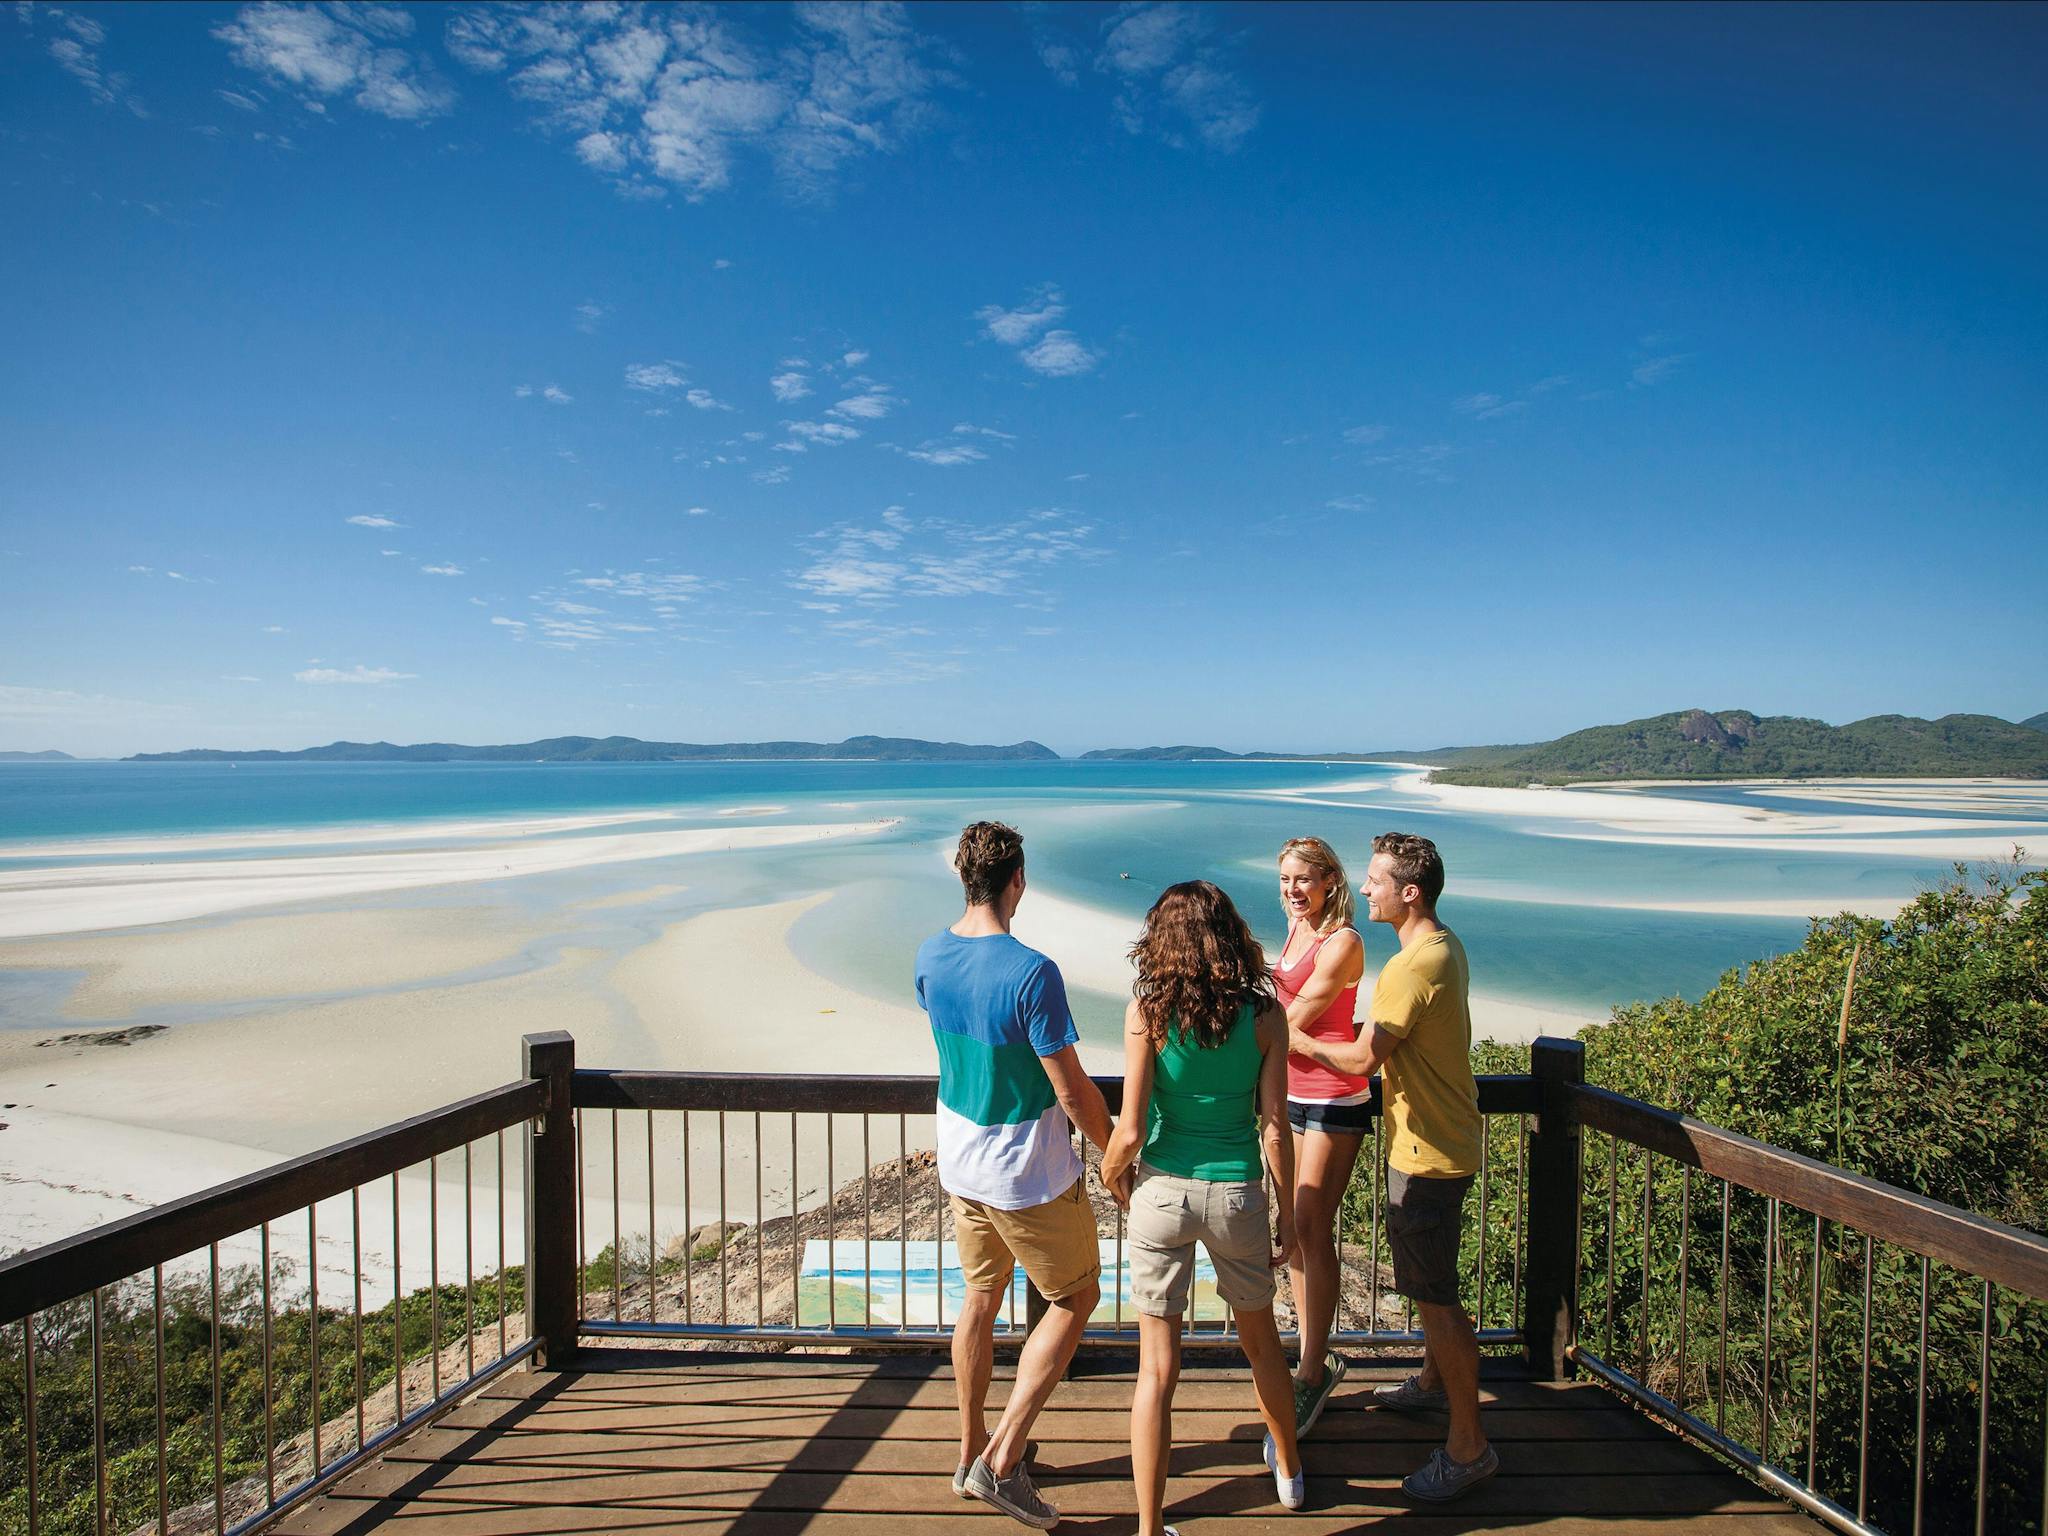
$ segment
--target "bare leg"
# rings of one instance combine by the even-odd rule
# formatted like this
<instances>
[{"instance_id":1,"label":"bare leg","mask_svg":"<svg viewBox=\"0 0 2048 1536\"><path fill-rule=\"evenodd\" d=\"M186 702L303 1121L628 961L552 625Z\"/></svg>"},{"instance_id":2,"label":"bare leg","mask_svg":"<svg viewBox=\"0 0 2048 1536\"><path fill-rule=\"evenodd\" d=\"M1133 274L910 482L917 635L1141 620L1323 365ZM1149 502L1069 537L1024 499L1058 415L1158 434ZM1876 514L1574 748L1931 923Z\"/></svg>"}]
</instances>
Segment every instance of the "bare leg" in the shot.
<instances>
[{"instance_id":1,"label":"bare leg","mask_svg":"<svg viewBox=\"0 0 2048 1536\"><path fill-rule=\"evenodd\" d=\"M983 1453L990 1470L1000 1477L1010 1476L1022 1458L1032 1425L1066 1370L1100 1295L1099 1284L1091 1281L1081 1292L1051 1302L1021 1350L1014 1384L1006 1408Z\"/></svg>"},{"instance_id":2,"label":"bare leg","mask_svg":"<svg viewBox=\"0 0 2048 1536\"><path fill-rule=\"evenodd\" d=\"M1324 1375L1324 1359L1336 1310L1340 1281L1335 1231L1342 1200L1359 1152L1361 1136L1313 1131L1295 1134L1297 1257L1290 1262L1289 1271L1295 1301L1300 1352L1296 1379L1304 1384L1319 1385Z\"/></svg>"},{"instance_id":3,"label":"bare leg","mask_svg":"<svg viewBox=\"0 0 2048 1536\"><path fill-rule=\"evenodd\" d=\"M1172 1441L1171 1409L1180 1366L1181 1316L1157 1317L1139 1314L1141 1355L1131 1414L1131 1452L1138 1517L1138 1536L1160 1536L1164 1529L1164 1490ZM1288 1423L1291 1445L1292 1391L1283 1388ZM1277 1335L1273 1339L1275 1364L1285 1381L1284 1362L1279 1358ZM1271 1330L1271 1309L1264 1314Z\"/></svg>"},{"instance_id":4,"label":"bare leg","mask_svg":"<svg viewBox=\"0 0 2048 1536\"><path fill-rule=\"evenodd\" d=\"M1472 1325L1461 1306L1417 1303L1429 1351L1447 1394L1450 1423L1445 1449L1456 1461L1471 1462L1484 1453L1488 1443L1480 1425L1478 1402L1478 1348Z\"/></svg>"},{"instance_id":5,"label":"bare leg","mask_svg":"<svg viewBox=\"0 0 2048 1536\"><path fill-rule=\"evenodd\" d=\"M1444 1381L1434 1353L1428 1345L1426 1326L1422 1365L1417 1375L1418 1384L1426 1390L1443 1390Z\"/></svg>"},{"instance_id":6,"label":"bare leg","mask_svg":"<svg viewBox=\"0 0 2048 1536\"><path fill-rule=\"evenodd\" d=\"M1004 1294L1000 1290L984 1291L969 1288L966 1293L965 1305L953 1328L951 1350L961 1424L960 1462L966 1465L982 1454L988 1439L984 1415L985 1400L992 1375L993 1359L993 1325Z\"/></svg>"},{"instance_id":7,"label":"bare leg","mask_svg":"<svg viewBox=\"0 0 2048 1536\"><path fill-rule=\"evenodd\" d=\"M1241 1343L1252 1372L1261 1418L1274 1441L1278 1473L1291 1479L1301 1471L1296 1435L1292 1386L1270 1304L1256 1311L1237 1310L1235 1316Z\"/></svg>"}]
</instances>

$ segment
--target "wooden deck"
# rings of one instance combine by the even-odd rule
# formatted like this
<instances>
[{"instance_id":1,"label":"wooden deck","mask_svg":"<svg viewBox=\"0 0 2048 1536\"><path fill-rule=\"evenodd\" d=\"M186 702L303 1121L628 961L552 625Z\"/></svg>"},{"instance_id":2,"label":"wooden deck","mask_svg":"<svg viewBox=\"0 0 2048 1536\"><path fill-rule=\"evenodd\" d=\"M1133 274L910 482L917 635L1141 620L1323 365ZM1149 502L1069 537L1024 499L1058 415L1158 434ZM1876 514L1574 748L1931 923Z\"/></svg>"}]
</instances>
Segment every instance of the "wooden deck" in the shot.
<instances>
[{"instance_id":1,"label":"wooden deck","mask_svg":"<svg viewBox=\"0 0 2048 1536\"><path fill-rule=\"evenodd\" d=\"M576 1370L512 1375L280 1522L284 1536L568 1536L612 1530L895 1536L1024 1528L949 1491L957 1444L949 1366L935 1357L768 1357L593 1349ZM1821 1528L1593 1385L1529 1383L1490 1363L1485 1380L1486 1425L1502 1459L1502 1474L1451 1509L1416 1507L1398 1486L1441 1437L1442 1419L1405 1417L1364 1407L1367 1386L1404 1372L1397 1362L1355 1367L1305 1447L1310 1508L1294 1515L1279 1508L1263 1465L1247 1373L1190 1354L1177 1397L1168 1514L1190 1536L1203 1530L1299 1536L1387 1527L1408 1536L1508 1530L1559 1536L1810 1536ZM1135 1529L1127 1447L1130 1357L1083 1357L1037 1424L1039 1486L1063 1512L1059 1530L1125 1536ZM1002 1367L990 1399L1007 1391Z\"/></svg>"}]
</instances>

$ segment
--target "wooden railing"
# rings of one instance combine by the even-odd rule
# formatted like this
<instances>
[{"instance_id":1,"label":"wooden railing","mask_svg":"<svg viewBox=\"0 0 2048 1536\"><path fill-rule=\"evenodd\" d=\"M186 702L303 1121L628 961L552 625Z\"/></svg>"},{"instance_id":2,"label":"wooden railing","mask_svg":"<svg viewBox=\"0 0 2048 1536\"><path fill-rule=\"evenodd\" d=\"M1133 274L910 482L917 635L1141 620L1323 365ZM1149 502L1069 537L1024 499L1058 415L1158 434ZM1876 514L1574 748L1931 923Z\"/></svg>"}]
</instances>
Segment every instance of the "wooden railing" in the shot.
<instances>
[{"instance_id":1,"label":"wooden railing","mask_svg":"<svg viewBox=\"0 0 2048 1536\"><path fill-rule=\"evenodd\" d=\"M907 1255L911 1184L933 1191L931 1242L944 1239L936 1176L908 1122L933 1113L937 1080L578 1070L568 1035L528 1036L518 1082L0 1263L0 1340L20 1339L16 1392L0 1394L0 1447L22 1447L16 1467L0 1460L1 1523L38 1536L46 1529L108 1531L191 1523L195 1504L217 1532L253 1531L506 1369L533 1358L566 1365L583 1339L630 1334L935 1348L946 1330L943 1296L931 1321L804 1320L799 1303L803 1245L821 1231L836 1270L842 1135L859 1171L866 1297L875 1293L873 1178L895 1193L894 1237ZM1514 1350L1539 1377L1591 1376L1841 1530L2043 1532L2048 1240L1586 1084L1577 1042L1541 1040L1532 1047L1530 1073L1481 1079L1488 1148L1467 1250L1466 1301L1489 1348ZM354 1275L345 1304L321 1303L319 1262L306 1275L312 1409L306 1466L281 1478L273 1410L273 1227L304 1214L307 1252L317 1255L323 1207L331 1235L345 1200ZM1362 1156L1345 1249L1355 1297L1337 1342L1412 1347L1420 1335L1381 1286L1381 1156ZM165 1284L204 1255L201 1319L211 1396L177 1423L166 1385ZM91 1352L91 1450L53 1471L39 1454L59 1431L38 1424L38 1360L80 1363ZM497 1338L479 1365L473 1149L495 1146ZM409 1340L407 1274L400 1176L426 1164L429 1336ZM390 1180L390 1322L365 1310L363 1193ZM262 1418L240 1425L222 1395L222 1347L252 1349L261 1322ZM442 1284L441 1162L460 1153L464 1291ZM223 1284L221 1248L253 1234L261 1241L261 1308ZM1953 1392L1955 1285L1972 1287L1976 1370ZM519 1267L507 1255L505 1130L523 1125L518 1150ZM768 1196L762 1118L789 1141L789 1190ZM646 1223L644 1254L624 1217L624 1182L644 1150ZM145 1297L154 1319L109 1355L110 1316ZM732 1254L752 1260L752 1321L727 1304ZM690 1238L712 1171L720 1225L699 1259ZM154 1414L123 1411L119 1384L154 1367ZM209 1449L201 1488L170 1462L197 1434ZM729 1211L728 1151L745 1167L751 1143L752 1195ZM682 1252L664 1256L658 1182L674 1173L668 1225ZM800 1175L806 1124L826 1172L808 1192ZM1089 1335L1093 1346L1130 1344L1121 1309ZM786 1316L768 1305L770 1254L790 1285ZM524 1297L523 1341L509 1336L504 1288ZM374 1432L364 1401L389 1390L389 1425ZM365 1340L388 1349L389 1378L365 1366ZM1195 1342L1231 1343L1227 1318L1194 1331ZM153 1501L129 1485L140 1457L154 1480ZM233 1453L260 1438L262 1477ZM751 1248L726 1227L730 1214L750 1217ZM443 1334L443 1309L463 1307L454 1345ZM354 1411L326 1412L340 1379ZM430 1372L408 1407L406 1373ZM1114 1112L1121 1082L1098 1079ZM1904 1295L1903 1325L1886 1309Z\"/></svg>"}]
</instances>

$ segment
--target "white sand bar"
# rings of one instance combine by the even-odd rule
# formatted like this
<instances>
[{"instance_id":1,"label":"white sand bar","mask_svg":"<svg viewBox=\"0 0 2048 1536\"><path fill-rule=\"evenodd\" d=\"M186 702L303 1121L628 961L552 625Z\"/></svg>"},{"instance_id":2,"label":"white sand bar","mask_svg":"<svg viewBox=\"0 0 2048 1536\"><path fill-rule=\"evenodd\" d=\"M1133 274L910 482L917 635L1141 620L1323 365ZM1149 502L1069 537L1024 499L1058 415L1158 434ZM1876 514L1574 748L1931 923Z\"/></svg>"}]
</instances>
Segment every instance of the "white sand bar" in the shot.
<instances>
[{"instance_id":1,"label":"white sand bar","mask_svg":"<svg viewBox=\"0 0 2048 1536\"><path fill-rule=\"evenodd\" d=\"M725 826L553 838L452 848L263 859L96 865L0 871L0 938L74 933L170 922L283 903L494 880L623 862L793 845L882 832L896 823L883 819L819 825Z\"/></svg>"}]
</instances>

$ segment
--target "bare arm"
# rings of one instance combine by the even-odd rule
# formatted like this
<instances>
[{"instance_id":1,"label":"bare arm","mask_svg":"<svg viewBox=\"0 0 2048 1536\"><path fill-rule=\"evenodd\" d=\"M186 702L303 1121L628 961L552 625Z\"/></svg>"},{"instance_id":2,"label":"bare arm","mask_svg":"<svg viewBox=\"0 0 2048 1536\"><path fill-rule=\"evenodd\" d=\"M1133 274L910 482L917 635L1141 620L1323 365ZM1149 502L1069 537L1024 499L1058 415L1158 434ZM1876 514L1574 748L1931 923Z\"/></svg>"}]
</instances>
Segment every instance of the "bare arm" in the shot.
<instances>
[{"instance_id":1,"label":"bare arm","mask_svg":"<svg viewBox=\"0 0 2048 1536\"><path fill-rule=\"evenodd\" d=\"M1153 1083L1156 1052L1135 999L1127 1008L1125 1023L1126 1064L1122 1111L1102 1158L1101 1175L1104 1185L1121 1204L1128 1204L1130 1174L1141 1151L1149 1120L1149 1101Z\"/></svg>"},{"instance_id":2,"label":"bare arm","mask_svg":"<svg viewBox=\"0 0 2048 1536\"><path fill-rule=\"evenodd\" d=\"M1295 1247L1294 1207L1295 1176L1292 1141L1286 1119L1286 1059L1288 1052L1287 1014L1276 1006L1262 1012L1257 1019L1258 1039L1262 1054L1257 1094L1264 1160L1274 1180L1277 1207L1276 1226L1271 1262L1275 1268L1287 1262Z\"/></svg>"},{"instance_id":3,"label":"bare arm","mask_svg":"<svg viewBox=\"0 0 2048 1536\"><path fill-rule=\"evenodd\" d=\"M1111 1131L1111 1123L1104 1098L1081 1064L1077 1048L1070 1044L1052 1055L1040 1058L1061 1107L1089 1141L1099 1148L1106 1147Z\"/></svg>"},{"instance_id":4,"label":"bare arm","mask_svg":"<svg viewBox=\"0 0 2048 1536\"><path fill-rule=\"evenodd\" d=\"M1290 1041L1293 1052L1328 1068L1354 1076L1366 1077L1377 1074L1402 1043L1403 1037L1393 1034L1375 1022L1368 1032L1349 1042L1334 1042L1315 1039L1296 1031L1291 1034Z\"/></svg>"}]
</instances>

